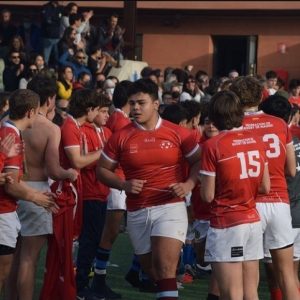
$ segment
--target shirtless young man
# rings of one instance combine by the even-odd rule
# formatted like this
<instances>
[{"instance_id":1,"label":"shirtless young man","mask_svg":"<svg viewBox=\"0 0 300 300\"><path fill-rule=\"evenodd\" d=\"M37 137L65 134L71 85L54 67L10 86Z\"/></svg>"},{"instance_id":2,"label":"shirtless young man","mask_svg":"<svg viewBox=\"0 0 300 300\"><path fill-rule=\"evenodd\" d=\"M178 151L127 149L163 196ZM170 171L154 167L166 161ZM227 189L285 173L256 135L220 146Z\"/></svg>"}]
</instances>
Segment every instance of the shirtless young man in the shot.
<instances>
[{"instance_id":1,"label":"shirtless young man","mask_svg":"<svg viewBox=\"0 0 300 300\"><path fill-rule=\"evenodd\" d=\"M82 197L82 186L80 174L80 169L85 167L98 160L100 156L101 150L88 152L86 136L82 130L82 125L87 122L91 124L99 112L100 100L99 96L95 91L88 89L83 89L72 93L69 109L69 113L61 128L60 158L61 164L64 168L75 168L79 173L77 180L72 186L76 190L78 197L70 196L73 198L66 201L60 201L60 214L53 219L54 234L49 241L46 263L46 270L43 285L40 296L40 300L65 299L76 299L76 291L75 278L73 270L72 249L73 239L79 236L80 230ZM70 183L64 180L62 189L63 195L66 190L70 190ZM60 243L60 238L64 238L64 243Z\"/></svg>"},{"instance_id":2,"label":"shirtless young man","mask_svg":"<svg viewBox=\"0 0 300 300\"><path fill-rule=\"evenodd\" d=\"M5 159L4 164L4 172L11 172L12 181L5 183L4 187L0 187L1 208L0 209L0 290L10 271L13 259L13 255L16 245L18 233L20 229L20 223L16 211L17 205L16 200L22 197L25 200L47 208L54 207L54 201L52 195L45 190L39 191L31 187L20 180L23 174L26 170L23 150L22 153L10 158ZM3 138L9 134L13 134L17 145L22 143L22 131L32 126L36 118L39 105L39 96L31 90L17 90L10 96L10 107L9 118L2 126L0 130L0 137Z\"/></svg>"},{"instance_id":3,"label":"shirtless young man","mask_svg":"<svg viewBox=\"0 0 300 300\"><path fill-rule=\"evenodd\" d=\"M26 177L26 183L33 188L44 191L49 190L48 178L55 180L69 179L73 182L77 177L77 171L71 168L67 170L60 167L58 149L61 137L60 128L46 118L47 113L52 110L55 104L56 90L56 81L46 76L36 76L27 87L37 93L40 97L40 108L36 119L31 128L24 131L23 135L26 146L25 151L28 173ZM43 208L26 201L20 200L17 211L21 225L21 241L19 257L20 260L19 265L16 269L18 275L14 275L17 286L15 290L25 300L31 300L33 296L34 288L35 271L41 249L46 243L49 234L52 234L52 214Z\"/></svg>"}]
</instances>

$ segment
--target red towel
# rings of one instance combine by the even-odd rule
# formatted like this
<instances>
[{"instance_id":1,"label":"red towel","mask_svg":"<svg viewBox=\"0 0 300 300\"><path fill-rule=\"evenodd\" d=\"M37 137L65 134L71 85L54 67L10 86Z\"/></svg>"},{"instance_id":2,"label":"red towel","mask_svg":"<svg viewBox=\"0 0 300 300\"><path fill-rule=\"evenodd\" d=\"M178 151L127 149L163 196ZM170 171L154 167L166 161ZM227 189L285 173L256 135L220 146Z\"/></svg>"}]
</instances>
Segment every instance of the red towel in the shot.
<instances>
[{"instance_id":1,"label":"red towel","mask_svg":"<svg viewBox=\"0 0 300 300\"><path fill-rule=\"evenodd\" d=\"M72 247L75 229L78 230L81 223L79 219L82 212L80 201L75 201L78 199L76 191L73 185L68 181L61 182L55 182L51 187L52 192L56 193L57 197L56 202L60 208L58 213L53 216L53 235L50 236L48 240L48 248L46 262L46 267L44 277L44 282L40 296L40 300L61 300L68 299L72 300L76 298L76 289L72 253Z\"/></svg>"}]
</instances>

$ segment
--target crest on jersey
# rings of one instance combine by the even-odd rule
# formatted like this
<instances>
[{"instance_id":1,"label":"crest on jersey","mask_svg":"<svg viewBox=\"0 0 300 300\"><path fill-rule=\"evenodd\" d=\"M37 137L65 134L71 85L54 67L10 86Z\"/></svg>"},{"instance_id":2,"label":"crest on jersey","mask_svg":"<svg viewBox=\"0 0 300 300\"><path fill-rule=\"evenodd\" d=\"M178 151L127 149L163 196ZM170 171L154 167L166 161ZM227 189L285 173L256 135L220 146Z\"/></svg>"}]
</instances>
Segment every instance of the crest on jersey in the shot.
<instances>
[{"instance_id":1,"label":"crest on jersey","mask_svg":"<svg viewBox=\"0 0 300 300\"><path fill-rule=\"evenodd\" d=\"M165 141L161 141L160 146L161 149L166 149L173 148L174 144L173 146L173 143L167 140L163 140Z\"/></svg>"}]
</instances>

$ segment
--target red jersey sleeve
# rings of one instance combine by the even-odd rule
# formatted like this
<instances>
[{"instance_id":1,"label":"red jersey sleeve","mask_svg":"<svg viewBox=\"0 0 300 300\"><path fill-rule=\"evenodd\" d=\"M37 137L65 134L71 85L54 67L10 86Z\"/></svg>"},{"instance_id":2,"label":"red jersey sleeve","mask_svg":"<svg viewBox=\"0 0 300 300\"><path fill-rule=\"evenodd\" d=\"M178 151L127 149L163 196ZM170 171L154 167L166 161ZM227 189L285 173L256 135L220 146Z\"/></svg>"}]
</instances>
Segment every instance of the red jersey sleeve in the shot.
<instances>
[{"instance_id":1,"label":"red jersey sleeve","mask_svg":"<svg viewBox=\"0 0 300 300\"><path fill-rule=\"evenodd\" d=\"M74 147L80 147L81 143L80 142L80 130L75 126L64 126L66 127L62 127L61 134L61 142L63 146L64 149Z\"/></svg>"},{"instance_id":2,"label":"red jersey sleeve","mask_svg":"<svg viewBox=\"0 0 300 300\"><path fill-rule=\"evenodd\" d=\"M191 131L186 129L182 127L178 127L178 131L180 135L182 140L181 147L182 152L186 158L187 158L194 154L199 148L199 135L196 130Z\"/></svg>"},{"instance_id":3,"label":"red jersey sleeve","mask_svg":"<svg viewBox=\"0 0 300 300\"><path fill-rule=\"evenodd\" d=\"M119 142L120 136L118 132L113 134L112 134L104 148L102 155L108 160L114 163L118 163L119 161L119 155L120 151L119 146Z\"/></svg>"},{"instance_id":4,"label":"red jersey sleeve","mask_svg":"<svg viewBox=\"0 0 300 300\"><path fill-rule=\"evenodd\" d=\"M202 146L202 154L200 168L200 174L211 176L216 176L216 171L217 159L216 154L213 147L212 147L211 143L205 142Z\"/></svg>"}]
</instances>

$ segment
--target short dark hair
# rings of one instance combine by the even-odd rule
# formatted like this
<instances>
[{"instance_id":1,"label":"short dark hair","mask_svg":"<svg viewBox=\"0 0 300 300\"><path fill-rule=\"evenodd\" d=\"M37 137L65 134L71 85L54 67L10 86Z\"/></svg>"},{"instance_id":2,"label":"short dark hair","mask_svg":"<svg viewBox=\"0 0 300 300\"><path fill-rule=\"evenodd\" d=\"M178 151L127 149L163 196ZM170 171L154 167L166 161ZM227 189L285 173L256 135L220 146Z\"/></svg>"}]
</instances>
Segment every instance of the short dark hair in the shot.
<instances>
[{"instance_id":1,"label":"short dark hair","mask_svg":"<svg viewBox=\"0 0 300 300\"><path fill-rule=\"evenodd\" d=\"M177 80L177 81L182 83L186 81L188 76L188 74L183 70L179 68L177 68L173 70L172 73L173 74L176 76Z\"/></svg>"},{"instance_id":2,"label":"short dark hair","mask_svg":"<svg viewBox=\"0 0 300 300\"><path fill-rule=\"evenodd\" d=\"M261 101L262 97L263 87L259 80L251 76L240 76L232 81L232 83L229 88L232 91L239 97L241 103L244 107L248 106L249 107L258 106Z\"/></svg>"},{"instance_id":3,"label":"short dark hair","mask_svg":"<svg viewBox=\"0 0 300 300\"><path fill-rule=\"evenodd\" d=\"M0 92L0 110L2 110L4 108L8 101L11 94L10 92L4 91L5 92Z\"/></svg>"},{"instance_id":4,"label":"short dark hair","mask_svg":"<svg viewBox=\"0 0 300 300\"><path fill-rule=\"evenodd\" d=\"M114 90L112 101L115 107L119 109L123 108L128 102L128 92L130 88L131 88L133 84L131 81L125 80L123 81L122 81L118 84L116 86Z\"/></svg>"},{"instance_id":5,"label":"short dark hair","mask_svg":"<svg viewBox=\"0 0 300 300\"><path fill-rule=\"evenodd\" d=\"M209 112L209 102L203 102L201 105L201 112L200 121L200 125L204 125L205 124L205 120L208 118Z\"/></svg>"},{"instance_id":6,"label":"short dark hair","mask_svg":"<svg viewBox=\"0 0 300 300\"><path fill-rule=\"evenodd\" d=\"M167 105L164 109L162 114L161 115L162 118L176 124L179 124L181 121L186 120L187 120L188 116L188 113L186 109L179 104L170 104L172 105Z\"/></svg>"},{"instance_id":7,"label":"short dark hair","mask_svg":"<svg viewBox=\"0 0 300 300\"><path fill-rule=\"evenodd\" d=\"M99 97L99 106L100 108L107 107L109 108L112 104L112 103L107 96L108 95L106 95L102 93L97 93L97 97Z\"/></svg>"},{"instance_id":8,"label":"short dark hair","mask_svg":"<svg viewBox=\"0 0 300 300\"><path fill-rule=\"evenodd\" d=\"M242 121L244 116L243 110L239 99L237 95L230 91L221 91L216 94L211 98L209 106L209 118L213 123L215 127L219 130L229 130L235 127L239 127L242 125Z\"/></svg>"},{"instance_id":9,"label":"short dark hair","mask_svg":"<svg viewBox=\"0 0 300 300\"><path fill-rule=\"evenodd\" d=\"M291 79L289 85L289 91L291 91L293 89L298 88L296 87L300 86L300 80L298 79Z\"/></svg>"},{"instance_id":10,"label":"short dark hair","mask_svg":"<svg viewBox=\"0 0 300 300\"><path fill-rule=\"evenodd\" d=\"M69 17L69 22L70 26L74 25L76 21L81 20L81 15L78 13L74 14L70 14Z\"/></svg>"},{"instance_id":11,"label":"short dark hair","mask_svg":"<svg viewBox=\"0 0 300 300\"><path fill-rule=\"evenodd\" d=\"M186 100L188 101L181 102L180 105L186 109L188 115L187 116L187 120L189 123L192 119L200 114L201 114L201 104L198 102L194 100Z\"/></svg>"},{"instance_id":12,"label":"short dark hair","mask_svg":"<svg viewBox=\"0 0 300 300\"><path fill-rule=\"evenodd\" d=\"M9 118L13 120L19 120L24 118L27 112L31 110L32 109L37 109L39 105L40 99L39 95L33 91L28 89L18 89L11 94L9 98Z\"/></svg>"},{"instance_id":13,"label":"short dark hair","mask_svg":"<svg viewBox=\"0 0 300 300\"><path fill-rule=\"evenodd\" d=\"M33 91L39 95L40 99L40 105L42 106L45 104L49 97L53 97L57 92L57 87L56 80L53 78L44 74L37 74L37 75L33 77L30 81L27 86L27 88Z\"/></svg>"},{"instance_id":14,"label":"short dark hair","mask_svg":"<svg viewBox=\"0 0 300 300\"><path fill-rule=\"evenodd\" d=\"M147 66L148 67L144 67L141 71L140 74L143 79L144 77L144 79L149 77L152 71L152 68Z\"/></svg>"},{"instance_id":15,"label":"short dark hair","mask_svg":"<svg viewBox=\"0 0 300 300\"><path fill-rule=\"evenodd\" d=\"M119 15L115 12L113 12L110 17L110 18L114 17L115 18L119 18Z\"/></svg>"},{"instance_id":16,"label":"short dark hair","mask_svg":"<svg viewBox=\"0 0 300 300\"><path fill-rule=\"evenodd\" d=\"M266 79L277 78L278 76L276 72L272 70L268 71L267 71L265 75L266 77Z\"/></svg>"},{"instance_id":17,"label":"short dark hair","mask_svg":"<svg viewBox=\"0 0 300 300\"><path fill-rule=\"evenodd\" d=\"M91 77L90 73L86 72L87 71L83 71L79 73L78 77L78 81L81 80L87 75Z\"/></svg>"},{"instance_id":18,"label":"short dark hair","mask_svg":"<svg viewBox=\"0 0 300 300\"><path fill-rule=\"evenodd\" d=\"M264 101L260 104L259 109L263 110L265 113L278 117L282 119L287 123L289 122L292 111L292 107L288 100L285 97L275 94L271 96L270 96Z\"/></svg>"},{"instance_id":19,"label":"short dark hair","mask_svg":"<svg viewBox=\"0 0 300 300\"><path fill-rule=\"evenodd\" d=\"M128 91L128 97L130 97L130 96L138 93L142 93L149 94L153 101L154 100L158 100L158 87L152 80L148 79L140 79L136 81L135 81Z\"/></svg>"},{"instance_id":20,"label":"short dark hair","mask_svg":"<svg viewBox=\"0 0 300 300\"><path fill-rule=\"evenodd\" d=\"M99 98L96 92L96 91L89 89L81 89L74 92L73 92L71 97L69 109L69 113L75 118L78 118L83 116L87 114L88 107L93 109L99 106L100 106L100 96Z\"/></svg>"}]
</instances>

